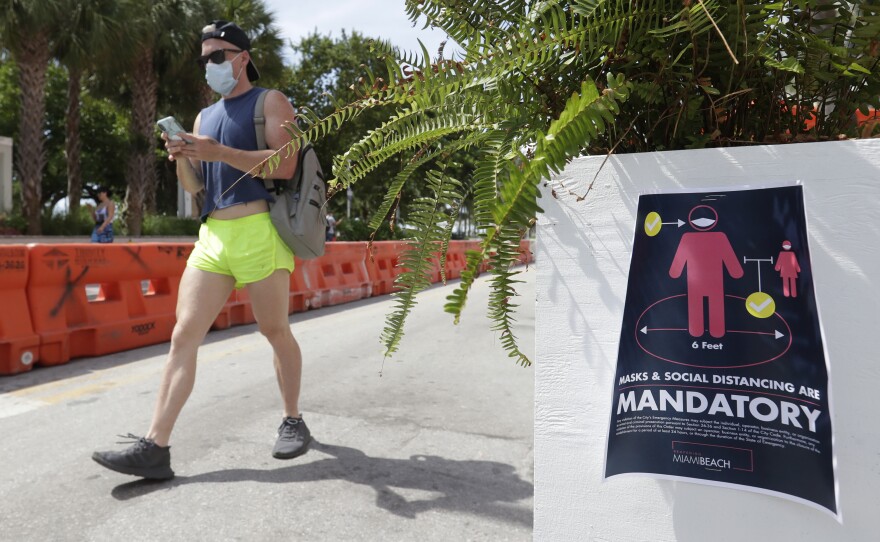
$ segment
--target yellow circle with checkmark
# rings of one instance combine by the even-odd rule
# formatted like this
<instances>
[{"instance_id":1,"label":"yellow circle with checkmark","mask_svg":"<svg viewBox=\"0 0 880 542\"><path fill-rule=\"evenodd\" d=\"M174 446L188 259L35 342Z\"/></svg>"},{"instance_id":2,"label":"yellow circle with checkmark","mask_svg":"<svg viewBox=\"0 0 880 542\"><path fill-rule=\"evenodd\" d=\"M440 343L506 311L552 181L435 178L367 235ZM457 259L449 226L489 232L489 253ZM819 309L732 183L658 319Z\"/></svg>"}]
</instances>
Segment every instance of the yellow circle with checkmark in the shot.
<instances>
[{"instance_id":1,"label":"yellow circle with checkmark","mask_svg":"<svg viewBox=\"0 0 880 542\"><path fill-rule=\"evenodd\" d=\"M656 212L650 212L647 216L644 223L644 230L647 235L652 237L657 235L660 231L662 227L662 221L660 215Z\"/></svg>"},{"instance_id":2,"label":"yellow circle with checkmark","mask_svg":"<svg viewBox=\"0 0 880 542\"><path fill-rule=\"evenodd\" d=\"M775 313L775 302L771 296L763 292L754 292L746 300L746 310L753 316L759 318L767 318L771 316Z\"/></svg>"}]
</instances>

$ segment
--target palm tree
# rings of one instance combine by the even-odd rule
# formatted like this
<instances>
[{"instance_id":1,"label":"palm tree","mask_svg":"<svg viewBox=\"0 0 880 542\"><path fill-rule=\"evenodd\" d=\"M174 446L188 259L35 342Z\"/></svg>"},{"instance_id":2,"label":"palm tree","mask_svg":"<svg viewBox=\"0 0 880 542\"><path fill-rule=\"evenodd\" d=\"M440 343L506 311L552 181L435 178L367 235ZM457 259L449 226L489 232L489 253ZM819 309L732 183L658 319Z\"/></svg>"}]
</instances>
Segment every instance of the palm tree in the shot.
<instances>
[{"instance_id":1,"label":"palm tree","mask_svg":"<svg viewBox=\"0 0 880 542\"><path fill-rule=\"evenodd\" d=\"M205 10L212 2L195 0L129 0L124 6L126 34L131 38L120 55L127 78L131 99L130 146L126 164L127 189L125 199L125 218L129 234L135 236L141 235L145 209L149 201L154 198L157 182L155 148L156 144L155 125L160 84L160 74L172 74L185 62L193 58L194 35L204 23Z\"/></svg>"},{"instance_id":2,"label":"palm tree","mask_svg":"<svg viewBox=\"0 0 880 542\"><path fill-rule=\"evenodd\" d=\"M48 68L52 55L53 40L61 21L62 7L60 0L0 0L0 42L10 51L18 66L21 94L21 109L19 137L16 147L18 158L17 168L22 184L22 210L27 222L27 234L40 235L41 197L42 174L46 163L45 139L43 133L43 126L46 106L45 101L45 88Z\"/></svg>"},{"instance_id":3,"label":"palm tree","mask_svg":"<svg viewBox=\"0 0 880 542\"><path fill-rule=\"evenodd\" d=\"M111 0L67 0L65 10L68 15L67 23L60 33L56 50L56 56L68 69L68 104L66 114L66 156L68 188L68 207L70 215L75 215L78 211L82 192L80 123L81 89L83 75L102 63L115 49L114 45L120 38L121 28L113 8L118 4Z\"/></svg>"}]
</instances>

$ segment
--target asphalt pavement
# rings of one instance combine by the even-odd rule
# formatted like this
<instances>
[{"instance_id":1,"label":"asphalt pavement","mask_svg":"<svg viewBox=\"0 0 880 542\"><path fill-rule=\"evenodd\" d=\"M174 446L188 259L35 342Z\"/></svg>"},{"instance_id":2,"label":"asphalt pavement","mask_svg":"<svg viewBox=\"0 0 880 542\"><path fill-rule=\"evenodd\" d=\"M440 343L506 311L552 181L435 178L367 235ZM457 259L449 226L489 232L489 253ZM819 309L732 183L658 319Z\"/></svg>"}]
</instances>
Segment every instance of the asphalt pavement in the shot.
<instances>
[{"instance_id":1,"label":"asphalt pavement","mask_svg":"<svg viewBox=\"0 0 880 542\"><path fill-rule=\"evenodd\" d=\"M25 541L246 540L385 541L532 540L534 369L518 367L506 354L484 313L489 289L485 276L477 280L460 325L441 309L454 285L435 286L423 293L408 323L399 353L384 362L379 337L393 300L387 296L292 315L289 320L305 355L301 408L315 440L307 455L284 462L270 455L282 410L268 345L253 325L212 332L200 352L197 383L172 435L172 466L178 476L167 482L145 481L105 470L89 459L93 450L118 448L116 434L143 434L148 426L168 344L71 362L0 379L0 540ZM525 353L534 353L535 269L523 272L517 332Z\"/></svg>"}]
</instances>

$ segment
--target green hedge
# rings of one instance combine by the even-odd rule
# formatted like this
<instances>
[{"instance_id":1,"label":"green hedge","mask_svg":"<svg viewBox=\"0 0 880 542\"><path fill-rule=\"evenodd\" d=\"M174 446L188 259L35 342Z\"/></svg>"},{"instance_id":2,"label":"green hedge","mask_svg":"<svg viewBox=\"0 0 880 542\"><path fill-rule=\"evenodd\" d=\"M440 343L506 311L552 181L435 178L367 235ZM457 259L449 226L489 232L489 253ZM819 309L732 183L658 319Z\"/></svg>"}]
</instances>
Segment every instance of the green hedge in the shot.
<instances>
[{"instance_id":1,"label":"green hedge","mask_svg":"<svg viewBox=\"0 0 880 542\"><path fill-rule=\"evenodd\" d=\"M41 217L42 236L90 236L94 225L88 208L80 208L76 215L52 215L49 211L45 211ZM175 216L149 215L145 218L142 230L142 236L163 236L176 237L197 236L200 224L197 219L179 218ZM9 214L0 214L0 235L23 235L26 231L26 221L18 212ZM121 218L114 219L114 228L116 236L128 236L126 224Z\"/></svg>"},{"instance_id":2,"label":"green hedge","mask_svg":"<svg viewBox=\"0 0 880 542\"><path fill-rule=\"evenodd\" d=\"M180 218L175 216L155 215L147 215L142 226L142 235L147 236L197 236L199 228L201 224L200 220L189 218Z\"/></svg>"},{"instance_id":3,"label":"green hedge","mask_svg":"<svg viewBox=\"0 0 880 542\"><path fill-rule=\"evenodd\" d=\"M341 220L337 225L337 239L340 241L369 241L372 232L367 222L357 219L346 219ZM383 240L395 240L402 239L404 235L404 230L397 225L393 231L384 223L376 233L374 240L378 241Z\"/></svg>"}]
</instances>

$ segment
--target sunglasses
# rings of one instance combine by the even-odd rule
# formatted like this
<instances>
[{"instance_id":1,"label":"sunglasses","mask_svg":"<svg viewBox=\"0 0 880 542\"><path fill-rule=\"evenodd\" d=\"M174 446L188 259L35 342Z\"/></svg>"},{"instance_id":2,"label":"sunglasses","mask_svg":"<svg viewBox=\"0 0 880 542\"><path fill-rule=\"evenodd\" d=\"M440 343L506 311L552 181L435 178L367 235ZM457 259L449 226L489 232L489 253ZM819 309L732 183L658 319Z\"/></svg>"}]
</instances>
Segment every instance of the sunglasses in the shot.
<instances>
[{"instance_id":1,"label":"sunglasses","mask_svg":"<svg viewBox=\"0 0 880 542\"><path fill-rule=\"evenodd\" d=\"M225 60L225 53L227 52L240 53L244 51L237 49L217 49L206 55L202 55L197 59L197 63L201 69L205 69L208 62L215 64L222 64Z\"/></svg>"}]
</instances>

